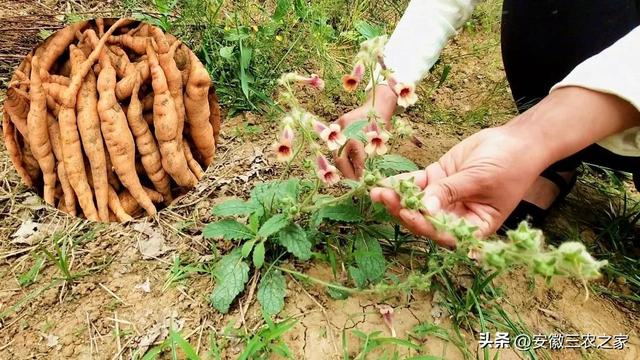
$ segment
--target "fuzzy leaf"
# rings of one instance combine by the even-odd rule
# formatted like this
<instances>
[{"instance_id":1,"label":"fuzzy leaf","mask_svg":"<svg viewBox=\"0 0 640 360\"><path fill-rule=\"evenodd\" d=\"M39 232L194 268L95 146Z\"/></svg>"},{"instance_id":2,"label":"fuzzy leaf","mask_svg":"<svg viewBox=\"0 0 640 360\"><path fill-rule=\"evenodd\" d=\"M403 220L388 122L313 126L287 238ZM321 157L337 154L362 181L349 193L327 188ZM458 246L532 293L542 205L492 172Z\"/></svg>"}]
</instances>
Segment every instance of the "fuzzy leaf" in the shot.
<instances>
[{"instance_id":1,"label":"fuzzy leaf","mask_svg":"<svg viewBox=\"0 0 640 360\"><path fill-rule=\"evenodd\" d=\"M358 208L352 204L344 203L333 206L325 207L320 210L320 218L326 218L331 220L349 222L359 222L364 220Z\"/></svg>"},{"instance_id":2,"label":"fuzzy leaf","mask_svg":"<svg viewBox=\"0 0 640 360\"><path fill-rule=\"evenodd\" d=\"M251 192L251 198L255 203L263 205L267 210L271 209L274 200L290 197L297 200L300 190L300 181L297 179L288 179L290 180L278 181L273 181L257 184Z\"/></svg>"},{"instance_id":3,"label":"fuzzy leaf","mask_svg":"<svg viewBox=\"0 0 640 360\"><path fill-rule=\"evenodd\" d=\"M253 238L256 235L244 225L234 220L223 220L216 222L207 224L203 230L203 236L208 239L215 238L223 238L227 240L244 240Z\"/></svg>"},{"instance_id":4,"label":"fuzzy leaf","mask_svg":"<svg viewBox=\"0 0 640 360\"><path fill-rule=\"evenodd\" d=\"M361 271L364 278L371 283L377 283L382 277L386 270L386 261L383 254L382 249L378 241L367 233L360 230L356 236L354 257L359 270Z\"/></svg>"},{"instance_id":5,"label":"fuzzy leaf","mask_svg":"<svg viewBox=\"0 0 640 360\"><path fill-rule=\"evenodd\" d=\"M348 298L350 294L348 292L329 286L327 286L326 291L328 295L332 298L336 300L344 300ZM337 284L335 285L341 285L339 284L335 283Z\"/></svg>"},{"instance_id":6,"label":"fuzzy leaf","mask_svg":"<svg viewBox=\"0 0 640 360\"><path fill-rule=\"evenodd\" d=\"M249 266L242 259L242 254L236 250L221 258L214 268L213 275L216 281L216 285L211 295L210 300L213 307L222 313L227 313L231 304L238 294L243 291L249 276Z\"/></svg>"},{"instance_id":7,"label":"fuzzy leaf","mask_svg":"<svg viewBox=\"0 0 640 360\"><path fill-rule=\"evenodd\" d=\"M374 251L359 250L354 253L355 259L359 269L367 280L373 283L377 282L381 279L384 274L386 270L386 263L385 259L383 255L379 253Z\"/></svg>"},{"instance_id":8,"label":"fuzzy leaf","mask_svg":"<svg viewBox=\"0 0 640 360\"><path fill-rule=\"evenodd\" d=\"M224 59L228 60L232 59L233 55L233 52L235 48L235 46L231 45L233 46L229 46L221 47L219 51L220 56Z\"/></svg>"},{"instance_id":9,"label":"fuzzy leaf","mask_svg":"<svg viewBox=\"0 0 640 360\"><path fill-rule=\"evenodd\" d=\"M241 253L243 258L247 258L251 252L255 244L255 241L257 240L253 240L245 242L241 248Z\"/></svg>"},{"instance_id":10,"label":"fuzzy leaf","mask_svg":"<svg viewBox=\"0 0 640 360\"><path fill-rule=\"evenodd\" d=\"M368 120L358 120L346 126L342 132L344 136L348 139L356 139L365 142L366 138L363 131L364 127L368 124Z\"/></svg>"},{"instance_id":11,"label":"fuzzy leaf","mask_svg":"<svg viewBox=\"0 0 640 360\"><path fill-rule=\"evenodd\" d=\"M283 214L277 214L268 219L260 228L258 232L258 236L265 239L284 228L289 223L289 219Z\"/></svg>"},{"instance_id":12,"label":"fuzzy leaf","mask_svg":"<svg viewBox=\"0 0 640 360\"><path fill-rule=\"evenodd\" d=\"M265 245L263 241L260 241L255 247L253 253L253 263L256 268L261 268L264 263L265 255Z\"/></svg>"},{"instance_id":13,"label":"fuzzy leaf","mask_svg":"<svg viewBox=\"0 0 640 360\"><path fill-rule=\"evenodd\" d=\"M362 36L367 40L371 39L384 34L385 32L384 28L378 25L372 24L364 20L360 20L355 23L355 28L358 32Z\"/></svg>"},{"instance_id":14,"label":"fuzzy leaf","mask_svg":"<svg viewBox=\"0 0 640 360\"><path fill-rule=\"evenodd\" d=\"M390 170L398 173L402 172L415 171L419 169L415 163L408 159L399 155L395 154L389 154L383 156L379 161L378 159L377 165L380 170Z\"/></svg>"},{"instance_id":15,"label":"fuzzy leaf","mask_svg":"<svg viewBox=\"0 0 640 360\"><path fill-rule=\"evenodd\" d=\"M354 281L355 285L359 288L363 288L365 287L367 283L367 279L363 272L358 268L351 266L349 266L349 273L352 278Z\"/></svg>"},{"instance_id":16,"label":"fuzzy leaf","mask_svg":"<svg viewBox=\"0 0 640 360\"><path fill-rule=\"evenodd\" d=\"M284 299L286 292L286 282L284 277L279 270L274 270L266 273L261 279L258 287L257 298L264 312L268 315L274 315L279 313L284 307Z\"/></svg>"},{"instance_id":17,"label":"fuzzy leaf","mask_svg":"<svg viewBox=\"0 0 640 360\"><path fill-rule=\"evenodd\" d=\"M306 232L297 224L290 224L279 231L279 243L300 260L309 260L312 254L311 249L312 245L307 238Z\"/></svg>"},{"instance_id":18,"label":"fuzzy leaf","mask_svg":"<svg viewBox=\"0 0 640 360\"><path fill-rule=\"evenodd\" d=\"M278 21L282 20L284 17L288 12L291 6L291 1L289 0L278 0L277 3L275 11L272 17L273 20L277 22Z\"/></svg>"},{"instance_id":19,"label":"fuzzy leaf","mask_svg":"<svg viewBox=\"0 0 640 360\"><path fill-rule=\"evenodd\" d=\"M226 201L214 207L212 214L216 216L243 216L248 215L255 211L258 207L253 203L244 201L238 198L234 198Z\"/></svg>"},{"instance_id":20,"label":"fuzzy leaf","mask_svg":"<svg viewBox=\"0 0 640 360\"><path fill-rule=\"evenodd\" d=\"M364 228L370 235L378 239L395 239L396 233L394 226L389 224L385 225L379 224L374 225L370 225Z\"/></svg>"}]
</instances>

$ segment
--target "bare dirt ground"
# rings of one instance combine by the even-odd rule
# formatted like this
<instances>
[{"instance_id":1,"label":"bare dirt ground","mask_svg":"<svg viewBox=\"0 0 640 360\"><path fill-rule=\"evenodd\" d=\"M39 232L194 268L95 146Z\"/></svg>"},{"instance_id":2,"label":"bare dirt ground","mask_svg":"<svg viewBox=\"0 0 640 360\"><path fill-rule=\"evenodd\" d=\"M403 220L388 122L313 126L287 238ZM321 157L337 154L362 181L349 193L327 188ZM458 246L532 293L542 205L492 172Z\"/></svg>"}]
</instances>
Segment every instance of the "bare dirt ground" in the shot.
<instances>
[{"instance_id":1,"label":"bare dirt ground","mask_svg":"<svg viewBox=\"0 0 640 360\"><path fill-rule=\"evenodd\" d=\"M245 294L226 316L219 314L207 304L213 281L206 276L192 276L187 282L164 288L175 256L203 263L211 260L214 248L225 251L232 243L209 244L201 238L200 229L210 218L211 206L231 196L246 196L252 183L273 177L275 164L270 161L271 125L262 118L247 114L224 121L218 160L198 187L154 218L136 221L138 232L133 225L95 225L74 219L47 207L19 182L3 149L0 153L0 311L0 359L107 359L130 358L163 339L170 327L179 329L203 356L211 346L211 337L223 348L224 358L234 359L242 350L242 342L228 329L246 329L250 334L263 323L254 295ZM464 137L484 126L502 123L514 112L500 64L499 45L474 32L464 32L447 49L443 58L453 67L445 86L431 94L433 109L420 108L407 114L423 143L422 148L411 144L400 144L398 151L420 165L427 165ZM299 323L284 336L296 359L318 359L341 358L343 354L342 333L348 336L348 353L352 356L358 352L359 341L349 332L353 327L365 332L379 330L389 335L376 305L387 304L395 308L395 322L398 336L403 337L418 323L431 322L447 326L451 321L431 294L387 297L355 296L343 301L333 300L321 288L290 279L285 309L280 318L295 317ZM522 272L517 271L496 280L504 290L500 304L515 317L520 317L533 333L626 334L631 337L624 351L581 352L576 350L551 351L548 356L555 359L603 358L608 359L640 359L640 317L633 307L593 293L587 302L582 284L557 280L550 288L539 282L533 291ZM60 23L48 16L51 6L13 1L0 6L0 41L3 78L10 66L16 63L11 57L32 45L33 31L24 36L19 23L6 19L23 18L33 27L48 23L53 29ZM50 235L57 231L73 233L83 237L71 256L73 269L83 274L72 283L62 282L57 267L47 262L34 284L22 287L18 282L19 275L28 271L38 259L40 248L50 242ZM423 343L429 354L447 359L463 358L453 345L430 336ZM453 117L474 117L479 109L487 109L476 123L443 123L435 114L434 109L453 109ZM555 217L562 217L567 208L579 209L591 204L585 198L586 188L580 185ZM325 264L317 262L296 265L315 277L330 280L330 271ZM237 136L235 129L246 123L261 125L264 133L258 136ZM28 220L35 224L35 232L18 238L12 235ZM463 334L472 352L476 351L477 333L467 332ZM518 359L524 356L511 351L500 351L502 359ZM153 251L153 257L145 258L143 251ZM13 6L23 7L17 14Z\"/></svg>"}]
</instances>

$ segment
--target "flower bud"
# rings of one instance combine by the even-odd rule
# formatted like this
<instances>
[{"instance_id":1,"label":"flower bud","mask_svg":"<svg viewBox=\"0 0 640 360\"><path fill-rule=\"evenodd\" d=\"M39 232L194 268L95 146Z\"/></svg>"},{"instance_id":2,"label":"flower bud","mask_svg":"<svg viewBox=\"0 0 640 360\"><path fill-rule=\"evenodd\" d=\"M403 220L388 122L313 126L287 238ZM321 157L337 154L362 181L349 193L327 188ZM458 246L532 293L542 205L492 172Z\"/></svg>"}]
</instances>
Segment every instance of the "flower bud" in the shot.
<instances>
[{"instance_id":1,"label":"flower bud","mask_svg":"<svg viewBox=\"0 0 640 360\"><path fill-rule=\"evenodd\" d=\"M497 254L493 253L489 253L485 255L484 260L488 266L498 269L503 269L507 266L504 256Z\"/></svg>"},{"instance_id":2,"label":"flower bud","mask_svg":"<svg viewBox=\"0 0 640 360\"><path fill-rule=\"evenodd\" d=\"M546 278L550 278L556 274L556 268L555 264L556 260L552 255L546 254L540 254L533 258L533 272Z\"/></svg>"},{"instance_id":3,"label":"flower bud","mask_svg":"<svg viewBox=\"0 0 640 360\"><path fill-rule=\"evenodd\" d=\"M401 205L405 208L412 210L418 210L421 206L422 205L420 199L416 196L412 196L407 198L406 198L401 201Z\"/></svg>"}]
</instances>

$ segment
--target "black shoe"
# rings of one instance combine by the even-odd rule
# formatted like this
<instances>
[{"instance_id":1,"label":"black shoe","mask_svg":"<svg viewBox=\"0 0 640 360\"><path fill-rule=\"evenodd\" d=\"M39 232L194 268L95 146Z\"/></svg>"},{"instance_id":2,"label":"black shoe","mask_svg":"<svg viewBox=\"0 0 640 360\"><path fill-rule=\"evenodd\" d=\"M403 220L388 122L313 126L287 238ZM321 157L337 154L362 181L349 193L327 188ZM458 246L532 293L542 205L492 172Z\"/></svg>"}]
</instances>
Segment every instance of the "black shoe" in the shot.
<instances>
[{"instance_id":1,"label":"black shoe","mask_svg":"<svg viewBox=\"0 0 640 360\"><path fill-rule=\"evenodd\" d=\"M539 227L548 215L551 208L566 197L570 192L576 183L577 179L577 173L574 173L569 181L568 181L555 170L547 169L540 175L554 183L559 188L560 192L559 194L548 209L544 209L532 203L522 200L506 220L498 232L501 235L505 234L507 230L516 229L522 220L527 220L533 227Z\"/></svg>"}]
</instances>

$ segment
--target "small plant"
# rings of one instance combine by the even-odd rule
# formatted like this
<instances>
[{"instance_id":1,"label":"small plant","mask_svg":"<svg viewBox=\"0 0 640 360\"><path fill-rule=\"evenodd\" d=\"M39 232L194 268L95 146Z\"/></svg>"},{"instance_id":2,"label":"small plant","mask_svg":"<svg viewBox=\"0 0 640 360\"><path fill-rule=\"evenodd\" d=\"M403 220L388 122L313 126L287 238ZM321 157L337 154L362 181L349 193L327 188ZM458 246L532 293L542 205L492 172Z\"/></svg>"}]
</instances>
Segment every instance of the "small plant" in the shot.
<instances>
[{"instance_id":1,"label":"small plant","mask_svg":"<svg viewBox=\"0 0 640 360\"><path fill-rule=\"evenodd\" d=\"M22 274L18 276L18 283L23 287L29 286L35 282L38 276L46 261L46 257L43 255L37 258L33 265L29 270Z\"/></svg>"},{"instance_id":2,"label":"small plant","mask_svg":"<svg viewBox=\"0 0 640 360\"><path fill-rule=\"evenodd\" d=\"M173 257L173 262L169 270L169 273L165 282L163 286L162 291L166 291L171 287L182 283L188 279L193 273L201 273L206 271L202 265L194 265L183 262L179 255Z\"/></svg>"},{"instance_id":3,"label":"small plant","mask_svg":"<svg viewBox=\"0 0 640 360\"><path fill-rule=\"evenodd\" d=\"M159 345L153 348L146 353L142 359L143 360L154 360L160 358L161 353L167 350L170 350L171 359L175 360L180 359L197 360L201 359L192 345L177 331L170 328L168 337ZM179 349L185 355L181 355L178 351Z\"/></svg>"},{"instance_id":4,"label":"small plant","mask_svg":"<svg viewBox=\"0 0 640 360\"><path fill-rule=\"evenodd\" d=\"M292 358L292 354L286 344L282 339L282 336L296 325L297 321L291 318L278 322L273 322L265 313L265 325L262 327L253 335L248 339L243 353L238 358L238 360L257 359L262 359L271 358L270 354L283 358Z\"/></svg>"},{"instance_id":5,"label":"small plant","mask_svg":"<svg viewBox=\"0 0 640 360\"><path fill-rule=\"evenodd\" d=\"M70 251L73 246L73 242L71 238L59 233L55 233L53 236L53 242L54 252L50 252L46 248L42 250L47 258L58 267L64 281L68 282L72 282L79 276L71 272L71 257Z\"/></svg>"},{"instance_id":6,"label":"small plant","mask_svg":"<svg viewBox=\"0 0 640 360\"><path fill-rule=\"evenodd\" d=\"M382 331L375 331L368 333L363 332L357 329L352 330L352 332L355 336L359 338L361 343L360 352L352 359L357 360L362 360L371 358L371 353L384 347L387 345L392 345L420 352L423 349L418 345L408 340L402 339L395 337L388 337L382 336ZM389 354L386 348L382 354L376 354L376 359L387 360L402 358L397 350ZM343 343L344 359L350 359L348 352L346 340L346 334L343 334Z\"/></svg>"},{"instance_id":7,"label":"small plant","mask_svg":"<svg viewBox=\"0 0 640 360\"><path fill-rule=\"evenodd\" d=\"M280 79L281 92L279 104L287 110L281 121L281 132L273 147L275 158L284 165L280 179L254 186L248 200L231 199L215 207L212 214L225 219L206 225L203 236L209 239L221 238L238 242L238 247L222 257L212 271L216 284L209 300L216 309L226 314L234 299L243 291L253 268L253 276L260 276L257 297L266 316L277 314L283 309L286 284L284 273L314 281L325 286L332 297L343 298L353 291L386 292L394 290L429 290L432 276L453 267L462 252L489 267L501 270L511 266L525 265L549 281L554 276L572 276L584 280L596 277L606 262L595 261L579 243L567 243L551 250L543 250L542 233L523 224L516 230L509 232L509 242L484 241L474 237L475 227L446 214L427 217L441 230L450 232L459 240L455 256L444 256L441 266L429 264L429 273L411 273L404 282L385 277L387 265L380 241L398 241L400 228L384 207L371 201L368 194L370 188L382 185L382 179L398 173L418 170L417 166L401 156L388 153L395 140L411 136L412 130L408 124L398 120L394 124L395 132L391 133L374 111L343 129L337 124L328 124L303 108L296 95L301 86L317 92L324 89L325 82L316 74L305 76L295 73L286 73ZM414 84L398 83L383 61L383 52L387 37L379 36L363 42L355 59L352 71L342 79L344 89L353 93L367 77L374 92L379 80L374 69L379 68L381 75L398 96L398 106L409 107L417 101ZM326 156L327 151L341 153L348 141L361 141L367 154L364 175L360 181L341 180L339 173ZM313 258L326 260L333 266L335 279L339 278L336 264L341 261L356 289L331 282L312 279L283 265L284 260L292 258L305 262ZM422 191L410 180L394 181L392 186L401 197L403 207L422 211ZM303 178L290 177L292 165L299 162L308 175Z\"/></svg>"}]
</instances>

